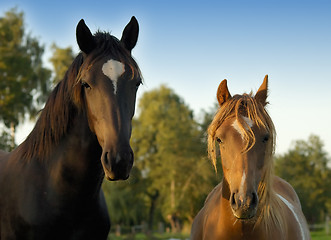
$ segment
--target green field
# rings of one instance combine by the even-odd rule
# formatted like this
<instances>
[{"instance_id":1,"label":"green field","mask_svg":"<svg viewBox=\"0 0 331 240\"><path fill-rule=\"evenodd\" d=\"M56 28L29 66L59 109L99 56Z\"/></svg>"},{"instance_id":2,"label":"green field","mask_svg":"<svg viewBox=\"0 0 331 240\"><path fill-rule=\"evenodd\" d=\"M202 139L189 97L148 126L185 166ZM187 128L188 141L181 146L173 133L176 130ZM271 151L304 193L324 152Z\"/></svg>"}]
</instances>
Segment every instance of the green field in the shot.
<instances>
[{"instance_id":1,"label":"green field","mask_svg":"<svg viewBox=\"0 0 331 240\"><path fill-rule=\"evenodd\" d=\"M149 237L144 234L136 234L135 236L129 235L124 235L120 237L116 237L114 234L110 234L110 237L109 235L108 240L167 240L171 238L179 239L184 240L189 239L189 236L184 234L153 234L153 237ZM326 231L319 231L317 232L311 232L311 239L314 240L331 240L331 233L327 236L325 232Z\"/></svg>"},{"instance_id":2,"label":"green field","mask_svg":"<svg viewBox=\"0 0 331 240\"><path fill-rule=\"evenodd\" d=\"M319 231L317 232L311 232L311 234L312 240L331 240L331 233L328 235L326 235L325 231Z\"/></svg>"},{"instance_id":3,"label":"green field","mask_svg":"<svg viewBox=\"0 0 331 240\"><path fill-rule=\"evenodd\" d=\"M114 234L110 234L108 238L108 240L167 240L171 238L179 239L184 240L189 239L189 235L187 234L166 234L168 233L160 234L153 234L153 236L146 236L145 234L139 233L134 236L130 235L124 235L120 237L116 237Z\"/></svg>"}]
</instances>

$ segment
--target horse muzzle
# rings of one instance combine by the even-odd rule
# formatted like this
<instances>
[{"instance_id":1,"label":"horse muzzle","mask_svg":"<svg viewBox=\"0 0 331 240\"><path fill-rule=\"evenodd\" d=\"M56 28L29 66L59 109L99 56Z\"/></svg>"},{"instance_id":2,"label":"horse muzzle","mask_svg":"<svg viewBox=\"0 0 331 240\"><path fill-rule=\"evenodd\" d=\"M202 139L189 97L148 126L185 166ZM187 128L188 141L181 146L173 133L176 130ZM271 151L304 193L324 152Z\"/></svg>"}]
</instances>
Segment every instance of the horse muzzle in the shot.
<instances>
[{"instance_id":1,"label":"horse muzzle","mask_svg":"<svg viewBox=\"0 0 331 240\"><path fill-rule=\"evenodd\" d=\"M253 192L249 194L241 194L237 193L233 193L231 194L230 203L232 211L234 215L237 219L241 219L243 220L252 218L256 215L258 203L258 197L256 192Z\"/></svg>"},{"instance_id":2,"label":"horse muzzle","mask_svg":"<svg viewBox=\"0 0 331 240\"><path fill-rule=\"evenodd\" d=\"M103 150L101 158L102 165L104 170L105 176L108 180L113 181L120 180L124 180L128 179L130 172L132 168L134 159L134 155L132 150L130 147L128 150L119 152L115 154L112 154L112 152Z\"/></svg>"}]
</instances>

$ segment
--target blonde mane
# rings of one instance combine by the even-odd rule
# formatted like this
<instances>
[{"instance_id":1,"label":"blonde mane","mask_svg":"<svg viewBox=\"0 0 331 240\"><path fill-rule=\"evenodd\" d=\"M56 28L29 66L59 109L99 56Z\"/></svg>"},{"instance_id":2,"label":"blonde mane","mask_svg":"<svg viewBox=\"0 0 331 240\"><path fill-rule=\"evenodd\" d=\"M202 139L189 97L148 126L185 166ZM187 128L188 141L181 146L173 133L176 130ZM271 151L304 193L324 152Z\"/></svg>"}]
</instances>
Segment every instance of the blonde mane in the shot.
<instances>
[{"instance_id":1,"label":"blonde mane","mask_svg":"<svg viewBox=\"0 0 331 240\"><path fill-rule=\"evenodd\" d=\"M262 224L267 234L272 234L270 229L278 228L285 233L287 232L287 228L284 217L282 214L283 205L273 189L274 172L273 157L276 132L272 121L263 104L259 103L251 94L236 95L224 102L221 107L216 113L214 118L208 128L208 154L216 171L216 147L215 143L216 133L218 129L226 119L234 117L237 121L240 128L244 135L243 137L246 144L242 152L247 152L254 146L256 139L253 131L240 116L245 116L252 120L257 127L261 129L266 129L270 135L265 156L265 161L264 172L258 188L259 206L255 226Z\"/></svg>"}]
</instances>

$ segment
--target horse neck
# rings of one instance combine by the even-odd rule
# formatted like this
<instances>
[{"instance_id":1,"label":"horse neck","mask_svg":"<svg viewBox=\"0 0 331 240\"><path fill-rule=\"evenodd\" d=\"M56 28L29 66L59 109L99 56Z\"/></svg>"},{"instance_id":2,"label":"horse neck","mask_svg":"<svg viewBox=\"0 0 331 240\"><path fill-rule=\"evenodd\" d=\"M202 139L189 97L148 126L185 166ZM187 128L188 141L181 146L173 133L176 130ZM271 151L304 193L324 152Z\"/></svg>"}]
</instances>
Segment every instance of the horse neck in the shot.
<instances>
[{"instance_id":1,"label":"horse neck","mask_svg":"<svg viewBox=\"0 0 331 240\"><path fill-rule=\"evenodd\" d=\"M49 159L49 168L51 179L55 184L59 183L70 188L81 188L85 191L89 190L89 186L91 187L91 191L99 191L104 175L100 159L102 150L95 135L90 130L86 117L82 114L77 116L72 127L67 134L63 136L62 140L59 145L55 147L52 159Z\"/></svg>"},{"instance_id":2,"label":"horse neck","mask_svg":"<svg viewBox=\"0 0 331 240\"><path fill-rule=\"evenodd\" d=\"M71 123L68 129L60 138L57 142L53 141L44 142L41 140L48 139L39 137L49 131L44 130L52 126L37 124L26 140L14 151L19 154L12 153L11 165L16 166L21 166L23 171L33 171L36 166L43 170L42 174L45 175L44 179L51 188L62 194L71 193L77 193L78 197L82 195L94 196L98 194L104 177L104 173L102 167L100 159L102 150L95 135L91 131L89 127L87 118L84 112L78 112L72 115L71 119ZM47 149L46 153L39 150L44 148ZM29 151L29 148L34 148L34 151Z\"/></svg>"}]
</instances>

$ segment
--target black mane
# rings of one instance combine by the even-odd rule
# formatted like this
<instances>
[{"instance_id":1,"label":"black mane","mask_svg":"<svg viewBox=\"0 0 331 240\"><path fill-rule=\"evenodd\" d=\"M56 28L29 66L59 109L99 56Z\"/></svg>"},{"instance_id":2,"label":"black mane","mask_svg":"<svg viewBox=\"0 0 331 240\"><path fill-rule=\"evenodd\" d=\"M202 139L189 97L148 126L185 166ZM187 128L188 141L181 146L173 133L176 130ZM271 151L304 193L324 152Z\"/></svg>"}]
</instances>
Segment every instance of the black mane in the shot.
<instances>
[{"instance_id":1,"label":"black mane","mask_svg":"<svg viewBox=\"0 0 331 240\"><path fill-rule=\"evenodd\" d=\"M84 92L79 81L82 69L89 67L93 67L93 63L104 57L109 56L125 63L131 67L133 76L139 74L140 76L140 71L137 64L130 53L118 39L108 33L99 31L94 36L97 46L90 54L86 55L81 52L74 60L63 78L56 86L51 93L36 123L34 128L22 145L20 146L19 150L23 159L31 159L36 158L41 161L50 154L55 145L56 147L61 139L68 131L72 125L74 119L79 111L84 111Z\"/></svg>"}]
</instances>

